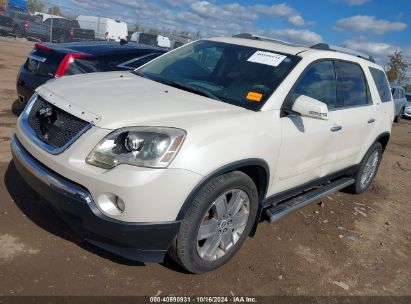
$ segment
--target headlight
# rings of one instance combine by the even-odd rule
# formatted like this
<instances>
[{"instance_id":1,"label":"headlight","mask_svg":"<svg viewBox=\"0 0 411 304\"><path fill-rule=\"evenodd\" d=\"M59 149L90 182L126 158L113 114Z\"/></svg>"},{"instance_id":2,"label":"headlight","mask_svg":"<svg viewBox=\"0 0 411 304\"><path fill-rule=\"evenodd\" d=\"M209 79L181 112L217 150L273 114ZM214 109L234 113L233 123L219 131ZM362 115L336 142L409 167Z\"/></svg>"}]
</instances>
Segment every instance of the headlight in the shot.
<instances>
[{"instance_id":1,"label":"headlight","mask_svg":"<svg viewBox=\"0 0 411 304\"><path fill-rule=\"evenodd\" d=\"M111 133L98 143L91 153L86 157L86 162L92 165L107 169L113 168L120 164L126 164L145 167L164 168L172 161L180 148L186 135L184 130L174 128L158 127L131 127L117 130Z\"/></svg>"}]
</instances>

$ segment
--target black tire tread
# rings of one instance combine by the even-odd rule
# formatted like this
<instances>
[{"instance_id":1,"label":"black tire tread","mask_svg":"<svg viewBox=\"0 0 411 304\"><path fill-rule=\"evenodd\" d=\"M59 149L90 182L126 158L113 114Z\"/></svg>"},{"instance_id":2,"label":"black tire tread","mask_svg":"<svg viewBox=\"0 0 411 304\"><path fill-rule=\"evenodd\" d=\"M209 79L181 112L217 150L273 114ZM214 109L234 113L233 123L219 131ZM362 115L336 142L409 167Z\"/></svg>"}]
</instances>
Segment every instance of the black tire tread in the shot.
<instances>
[{"instance_id":1,"label":"black tire tread","mask_svg":"<svg viewBox=\"0 0 411 304\"><path fill-rule=\"evenodd\" d=\"M188 257L183 246L178 246L183 243L187 241L191 226L197 224L193 222L193 218L199 212L209 196L215 192L217 187L228 182L229 181L234 178L244 178L248 179L249 186L253 189L258 197L256 186L249 176L242 172L238 171L233 171L214 178L205 185L196 196L186 214L182 222L178 233L174 239L168 251L169 257L171 258L182 267L193 273L199 273L204 272L193 269L188 269L186 261Z\"/></svg>"},{"instance_id":2,"label":"black tire tread","mask_svg":"<svg viewBox=\"0 0 411 304\"><path fill-rule=\"evenodd\" d=\"M377 142L375 142L368 150L364 157L363 158L360 164L360 166L354 177L355 179L355 183L351 185L344 189L344 191L353 194L358 194L362 193L367 190L370 185L371 185L372 181L377 173L381 160L383 149L381 143ZM375 149L379 149L380 150L379 161L377 168L371 181L367 186L366 188L362 188L360 185L360 178L366 162L371 154Z\"/></svg>"}]
</instances>

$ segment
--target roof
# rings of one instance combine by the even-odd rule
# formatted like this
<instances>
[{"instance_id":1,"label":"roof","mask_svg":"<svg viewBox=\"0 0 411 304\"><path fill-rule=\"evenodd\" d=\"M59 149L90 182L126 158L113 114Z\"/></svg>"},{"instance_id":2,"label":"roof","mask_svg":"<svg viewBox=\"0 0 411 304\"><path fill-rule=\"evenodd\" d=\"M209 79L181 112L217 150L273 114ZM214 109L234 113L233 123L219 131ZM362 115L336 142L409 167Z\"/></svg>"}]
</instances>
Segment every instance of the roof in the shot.
<instances>
[{"instance_id":1,"label":"roof","mask_svg":"<svg viewBox=\"0 0 411 304\"><path fill-rule=\"evenodd\" d=\"M161 53L166 52L162 49L157 47L145 45L134 43L121 44L116 42L105 42L91 41L89 42L82 42L60 43L43 43L41 44L52 49L58 52L69 53L83 53L93 55L106 55L124 53L131 53L140 50L150 50L157 51Z\"/></svg>"},{"instance_id":2,"label":"roof","mask_svg":"<svg viewBox=\"0 0 411 304\"><path fill-rule=\"evenodd\" d=\"M247 46L255 48L260 48L265 50L274 51L286 54L295 55L301 52L309 50L309 47L294 45L271 41L246 39L242 38L230 37L215 37L206 39L207 40L232 44L241 45Z\"/></svg>"},{"instance_id":3,"label":"roof","mask_svg":"<svg viewBox=\"0 0 411 304\"><path fill-rule=\"evenodd\" d=\"M208 40L235 44L248 46L250 47L264 49L269 51L273 51L285 54L296 55L300 55L304 57L312 55L323 56L329 58L344 59L351 60L355 62L366 61L367 65L375 67L379 67L371 56L360 52L342 47L330 45L325 43L321 43L311 46L300 45L279 40L267 37L264 37L247 33L242 33L229 38L223 37L210 38Z\"/></svg>"}]
</instances>

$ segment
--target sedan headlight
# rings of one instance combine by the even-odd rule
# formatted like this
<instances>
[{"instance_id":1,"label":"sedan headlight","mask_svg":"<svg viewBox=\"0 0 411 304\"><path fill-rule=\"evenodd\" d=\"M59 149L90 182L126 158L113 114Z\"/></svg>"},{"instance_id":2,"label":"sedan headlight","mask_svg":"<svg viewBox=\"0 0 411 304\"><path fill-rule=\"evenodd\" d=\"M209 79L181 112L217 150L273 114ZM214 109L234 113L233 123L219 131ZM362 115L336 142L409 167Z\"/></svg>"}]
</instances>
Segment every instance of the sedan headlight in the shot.
<instances>
[{"instance_id":1,"label":"sedan headlight","mask_svg":"<svg viewBox=\"0 0 411 304\"><path fill-rule=\"evenodd\" d=\"M111 133L98 143L91 153L86 157L86 162L92 165L107 169L111 169L120 164L126 164L145 167L160 168L166 168L176 155L182 144L186 135L185 131L181 129L161 127L132 127L119 129Z\"/></svg>"}]
</instances>

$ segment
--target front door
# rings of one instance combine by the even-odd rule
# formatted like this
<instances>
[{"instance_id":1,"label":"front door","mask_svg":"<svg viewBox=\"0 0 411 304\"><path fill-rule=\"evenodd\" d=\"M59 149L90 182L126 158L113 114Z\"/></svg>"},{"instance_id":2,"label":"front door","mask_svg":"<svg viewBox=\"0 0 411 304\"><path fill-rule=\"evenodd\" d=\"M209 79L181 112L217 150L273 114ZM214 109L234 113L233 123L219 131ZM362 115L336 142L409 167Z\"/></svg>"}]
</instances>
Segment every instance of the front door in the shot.
<instances>
[{"instance_id":1,"label":"front door","mask_svg":"<svg viewBox=\"0 0 411 304\"><path fill-rule=\"evenodd\" d=\"M333 169L333 165L336 157L339 133L336 127L337 122L335 113L331 111L328 120L323 120L312 118L303 117L291 114L285 116L281 118L282 130L282 141L276 174L274 181L270 190L271 193L277 193L298 186L326 175L332 173ZM285 108L291 108L296 98L303 94L323 102L327 104L329 111L336 107L336 82L333 60L317 61L309 66L298 81L289 94L284 104Z\"/></svg>"}]
</instances>

